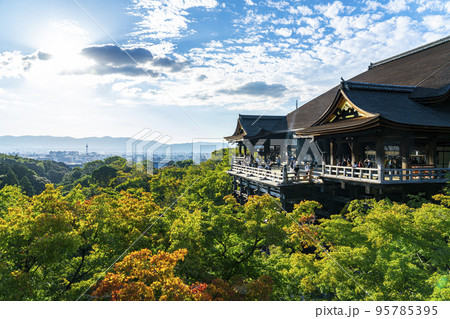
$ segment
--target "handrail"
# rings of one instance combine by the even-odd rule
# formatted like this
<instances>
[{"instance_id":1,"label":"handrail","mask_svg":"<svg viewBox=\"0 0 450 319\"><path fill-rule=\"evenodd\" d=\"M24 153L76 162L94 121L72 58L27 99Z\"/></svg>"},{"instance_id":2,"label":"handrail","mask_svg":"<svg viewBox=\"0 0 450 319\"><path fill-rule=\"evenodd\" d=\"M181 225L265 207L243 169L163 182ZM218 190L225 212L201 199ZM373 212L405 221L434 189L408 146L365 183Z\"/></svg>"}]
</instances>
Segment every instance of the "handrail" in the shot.
<instances>
[{"instance_id":1,"label":"handrail","mask_svg":"<svg viewBox=\"0 0 450 319\"><path fill-rule=\"evenodd\" d=\"M380 181L380 177L382 173L379 169L375 168L364 168L356 167L358 168L344 166L324 165L322 169L322 176L325 177L341 179L352 180L364 181L369 182L376 183Z\"/></svg>"},{"instance_id":2,"label":"handrail","mask_svg":"<svg viewBox=\"0 0 450 319\"><path fill-rule=\"evenodd\" d=\"M396 183L400 182L405 183L419 183L426 182L430 183L437 182L435 183L446 182L448 179L448 175L450 172L450 168L418 168L396 169L384 169L384 176L383 183Z\"/></svg>"},{"instance_id":3,"label":"handrail","mask_svg":"<svg viewBox=\"0 0 450 319\"><path fill-rule=\"evenodd\" d=\"M282 183L297 181L307 180L310 178L308 174L304 174L300 170L298 173L292 172L286 172L286 181L283 177L282 171L274 170L270 170L263 168L259 168L247 166L243 165L233 164L231 169L235 172L245 174L249 177L257 177L263 179L271 180Z\"/></svg>"},{"instance_id":4,"label":"handrail","mask_svg":"<svg viewBox=\"0 0 450 319\"><path fill-rule=\"evenodd\" d=\"M324 178L346 181L353 181L369 183L388 184L423 183L445 183L448 179L450 172L450 168L419 168L397 169L366 168L360 167L352 167L329 165L324 165L308 172L302 169L297 172L286 172L284 177L281 170L270 170L263 168L252 167L233 163L231 170L252 177L283 183L302 181Z\"/></svg>"},{"instance_id":5,"label":"handrail","mask_svg":"<svg viewBox=\"0 0 450 319\"><path fill-rule=\"evenodd\" d=\"M349 167L329 165L323 165L322 174L323 177L340 179L345 180L362 181L372 183L394 184L395 183L418 183L423 182L436 183L447 182L447 176L450 172L450 168L419 168L397 169L392 169Z\"/></svg>"}]
</instances>

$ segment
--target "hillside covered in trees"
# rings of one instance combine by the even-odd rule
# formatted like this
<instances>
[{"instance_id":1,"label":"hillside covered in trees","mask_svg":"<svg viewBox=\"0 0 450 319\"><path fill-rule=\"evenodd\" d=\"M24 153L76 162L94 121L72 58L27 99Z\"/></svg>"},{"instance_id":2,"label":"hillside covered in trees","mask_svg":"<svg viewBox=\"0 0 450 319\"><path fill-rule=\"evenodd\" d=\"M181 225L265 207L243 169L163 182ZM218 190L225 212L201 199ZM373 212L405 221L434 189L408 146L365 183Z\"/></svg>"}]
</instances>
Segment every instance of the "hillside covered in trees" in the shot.
<instances>
[{"instance_id":1,"label":"hillside covered in trees","mask_svg":"<svg viewBox=\"0 0 450 319\"><path fill-rule=\"evenodd\" d=\"M62 163L47 160L45 161L41 161L3 154L0 154L0 188L8 185L15 186L20 186L25 193L30 196L42 193L45 189L45 185L52 183L58 184L62 181L63 177L71 171L70 167Z\"/></svg>"},{"instance_id":2,"label":"hillside covered in trees","mask_svg":"<svg viewBox=\"0 0 450 319\"><path fill-rule=\"evenodd\" d=\"M406 205L389 201L361 200L351 201L342 212L337 212L328 219L318 219L314 213L322 206L314 201L300 202L291 213L283 211L278 200L268 196L254 196L243 206L231 196L231 182L227 173L228 153L215 152L209 161L194 166L190 161L176 163L151 175L146 174L146 163L130 166L120 156L94 162L72 170L62 165L5 156L0 157L0 300L450 300L450 220L450 194L444 190L430 201L415 196Z\"/></svg>"}]
</instances>

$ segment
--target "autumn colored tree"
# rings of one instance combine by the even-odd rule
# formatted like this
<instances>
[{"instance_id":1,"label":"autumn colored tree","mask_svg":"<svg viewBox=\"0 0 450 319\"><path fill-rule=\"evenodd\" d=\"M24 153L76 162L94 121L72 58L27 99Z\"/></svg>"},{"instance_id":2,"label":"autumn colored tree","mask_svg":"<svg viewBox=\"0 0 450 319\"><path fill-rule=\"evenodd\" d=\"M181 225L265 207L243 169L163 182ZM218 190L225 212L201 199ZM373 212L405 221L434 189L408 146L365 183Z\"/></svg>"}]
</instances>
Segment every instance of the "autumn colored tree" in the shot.
<instances>
[{"instance_id":1,"label":"autumn colored tree","mask_svg":"<svg viewBox=\"0 0 450 319\"><path fill-rule=\"evenodd\" d=\"M168 253L160 251L154 256L149 249L143 249L132 253L125 257L124 260L116 264L112 273L107 274L92 294L93 298L100 300L131 300L135 301L152 300L206 300L211 297L204 292L206 285L198 284L194 284L192 287L184 283L181 278L174 276L174 268L177 262L184 259L188 251L184 249L178 250L172 253Z\"/></svg>"}]
</instances>

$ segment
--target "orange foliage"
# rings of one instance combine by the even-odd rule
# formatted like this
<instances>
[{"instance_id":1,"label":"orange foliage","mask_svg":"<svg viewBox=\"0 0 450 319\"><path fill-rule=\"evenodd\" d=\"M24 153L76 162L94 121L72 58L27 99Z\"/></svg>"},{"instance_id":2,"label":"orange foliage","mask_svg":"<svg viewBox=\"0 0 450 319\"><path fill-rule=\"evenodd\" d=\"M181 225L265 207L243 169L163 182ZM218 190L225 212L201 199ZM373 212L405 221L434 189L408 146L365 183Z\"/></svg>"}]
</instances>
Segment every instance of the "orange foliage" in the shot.
<instances>
[{"instance_id":1,"label":"orange foliage","mask_svg":"<svg viewBox=\"0 0 450 319\"><path fill-rule=\"evenodd\" d=\"M245 280L240 277L236 277L231 280L231 282L227 282L221 279L214 279L212 283L207 287L206 291L212 300L244 301L256 301L271 300L270 298L273 288L273 284L272 279L268 276L262 276L255 280Z\"/></svg>"},{"instance_id":2,"label":"orange foliage","mask_svg":"<svg viewBox=\"0 0 450 319\"><path fill-rule=\"evenodd\" d=\"M114 272L107 275L94 291L93 296L100 300L130 300L134 301L153 300L209 300L209 296L205 292L206 284L195 284L190 287L183 282L181 278L174 276L174 268L179 260L183 260L187 253L187 249L181 249L171 253L160 251L155 255L152 255L151 251L147 249L134 252L125 257L123 261L116 264L114 268Z\"/></svg>"},{"instance_id":3,"label":"orange foliage","mask_svg":"<svg viewBox=\"0 0 450 319\"><path fill-rule=\"evenodd\" d=\"M195 283L190 286L184 283L181 278L174 276L174 268L179 260L183 260L187 253L187 249L180 249L172 253L160 251L154 256L149 249L144 249L126 255L123 261L116 264L113 272L108 274L98 285L92 296L98 300L128 301L175 300L193 300L198 301L221 300L270 300L273 284L271 278L265 275L255 280L245 280L239 276L229 282L219 279L214 279L211 284Z\"/></svg>"}]
</instances>

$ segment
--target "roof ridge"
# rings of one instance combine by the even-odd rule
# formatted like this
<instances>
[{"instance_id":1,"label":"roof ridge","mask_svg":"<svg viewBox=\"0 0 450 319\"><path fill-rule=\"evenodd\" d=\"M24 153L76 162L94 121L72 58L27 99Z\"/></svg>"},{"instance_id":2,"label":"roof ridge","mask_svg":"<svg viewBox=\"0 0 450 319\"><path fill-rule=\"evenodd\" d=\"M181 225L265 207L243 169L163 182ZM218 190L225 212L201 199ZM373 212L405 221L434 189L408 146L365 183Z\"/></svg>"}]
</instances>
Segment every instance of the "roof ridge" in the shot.
<instances>
[{"instance_id":1,"label":"roof ridge","mask_svg":"<svg viewBox=\"0 0 450 319\"><path fill-rule=\"evenodd\" d=\"M369 70L373 68L387 63L407 56L420 52L433 47L447 42L450 41L450 35L448 36L443 38L426 44L418 47L399 54L386 59L384 59L374 63L370 63L369 67L368 68Z\"/></svg>"},{"instance_id":2,"label":"roof ridge","mask_svg":"<svg viewBox=\"0 0 450 319\"><path fill-rule=\"evenodd\" d=\"M341 83L341 88L347 89L365 89L379 91L395 92L399 92L410 93L412 92L417 88L414 86L397 85L385 84L367 83L363 82L343 81Z\"/></svg>"},{"instance_id":3,"label":"roof ridge","mask_svg":"<svg viewBox=\"0 0 450 319\"><path fill-rule=\"evenodd\" d=\"M278 118L286 117L286 115L261 115L245 114L239 114L239 117L252 117L265 118L269 118L280 117Z\"/></svg>"}]
</instances>

